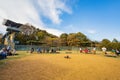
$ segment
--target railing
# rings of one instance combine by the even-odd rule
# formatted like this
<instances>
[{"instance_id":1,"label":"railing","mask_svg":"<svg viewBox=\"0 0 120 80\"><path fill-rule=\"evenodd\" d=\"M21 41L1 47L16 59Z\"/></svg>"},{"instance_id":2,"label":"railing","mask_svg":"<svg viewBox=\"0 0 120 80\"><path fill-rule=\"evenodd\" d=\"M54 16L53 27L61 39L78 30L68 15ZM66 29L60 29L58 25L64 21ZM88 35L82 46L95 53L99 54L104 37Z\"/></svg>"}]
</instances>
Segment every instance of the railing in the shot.
<instances>
[{"instance_id":1,"label":"railing","mask_svg":"<svg viewBox=\"0 0 120 80\"><path fill-rule=\"evenodd\" d=\"M29 50L32 48L34 48L36 51L37 48L46 49L50 49L63 50L79 50L80 47L68 46L64 46L54 47L45 46L31 45L15 45L15 49L18 50L24 50L22 51L26 50L24 51ZM85 48L92 50L94 48L92 47L81 47L84 51ZM0 45L0 49L1 49L6 46L3 45ZM100 48L96 48L96 50L102 50Z\"/></svg>"}]
</instances>

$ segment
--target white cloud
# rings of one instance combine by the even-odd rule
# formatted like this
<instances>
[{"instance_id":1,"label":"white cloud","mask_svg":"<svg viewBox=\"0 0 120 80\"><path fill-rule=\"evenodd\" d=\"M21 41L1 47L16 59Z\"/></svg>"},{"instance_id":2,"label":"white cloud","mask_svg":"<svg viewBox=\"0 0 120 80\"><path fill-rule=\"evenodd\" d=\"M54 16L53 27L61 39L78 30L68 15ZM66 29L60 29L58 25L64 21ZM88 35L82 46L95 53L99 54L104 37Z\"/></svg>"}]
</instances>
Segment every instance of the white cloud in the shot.
<instances>
[{"instance_id":1,"label":"white cloud","mask_svg":"<svg viewBox=\"0 0 120 80\"><path fill-rule=\"evenodd\" d=\"M60 24L62 20L60 19L60 15L64 12L71 13L71 11L65 4L62 0L0 0L0 28L1 28L0 30L3 32L2 28L3 29L5 30L5 26L2 25L1 22L2 24L2 19L4 18L8 19L21 23L25 24L26 23L30 23L35 26L41 29L45 29L46 30L50 33L55 33L53 34L59 35L62 31L54 29L46 28L48 27L44 25L47 24L43 22L42 18L43 16L48 19L52 21L54 25L55 24ZM34 5L34 3L38 3L38 6Z\"/></svg>"},{"instance_id":2,"label":"white cloud","mask_svg":"<svg viewBox=\"0 0 120 80\"><path fill-rule=\"evenodd\" d=\"M71 10L64 5L66 4L60 1L62 0L38 0L39 7L41 12L42 12L42 15L50 19L50 21L51 19L53 23L60 24L61 20L62 21L59 17L60 13L61 15L63 11L70 13L71 13Z\"/></svg>"},{"instance_id":3,"label":"white cloud","mask_svg":"<svg viewBox=\"0 0 120 80\"><path fill-rule=\"evenodd\" d=\"M96 31L94 30L87 30L88 33L92 34L96 34Z\"/></svg>"},{"instance_id":4,"label":"white cloud","mask_svg":"<svg viewBox=\"0 0 120 80\"><path fill-rule=\"evenodd\" d=\"M59 36L60 35L62 34L60 33L64 33L64 32L54 29L47 28L47 31L51 33L51 34L55 34Z\"/></svg>"}]
</instances>

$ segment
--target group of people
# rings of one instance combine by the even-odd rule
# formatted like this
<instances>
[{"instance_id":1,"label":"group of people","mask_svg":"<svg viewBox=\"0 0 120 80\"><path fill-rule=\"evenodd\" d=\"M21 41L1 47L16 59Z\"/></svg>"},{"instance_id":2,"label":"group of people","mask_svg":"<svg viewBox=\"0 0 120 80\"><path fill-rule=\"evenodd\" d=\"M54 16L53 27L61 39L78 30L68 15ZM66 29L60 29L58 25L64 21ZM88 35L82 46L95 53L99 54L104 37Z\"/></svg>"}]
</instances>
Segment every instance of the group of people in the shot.
<instances>
[{"instance_id":1,"label":"group of people","mask_svg":"<svg viewBox=\"0 0 120 80\"><path fill-rule=\"evenodd\" d=\"M38 53L56 53L56 49L55 49L51 48L53 49L45 48L41 49L39 46L36 50L37 54ZM33 53L35 50L33 47L32 47L30 51L30 53Z\"/></svg>"},{"instance_id":2,"label":"group of people","mask_svg":"<svg viewBox=\"0 0 120 80\"><path fill-rule=\"evenodd\" d=\"M0 51L0 59L4 59L8 57L6 56L12 56L10 55L16 54L16 53L15 49L11 49L11 47L9 46L5 47Z\"/></svg>"},{"instance_id":3,"label":"group of people","mask_svg":"<svg viewBox=\"0 0 120 80\"><path fill-rule=\"evenodd\" d=\"M80 53L91 53L96 54L96 48L94 46L91 50L87 48L83 49L82 48L78 49L80 50ZM111 52L118 56L120 55L120 49L112 49L112 51ZM109 55L107 51L107 48L106 47L102 47L101 49L102 51L105 55Z\"/></svg>"},{"instance_id":4,"label":"group of people","mask_svg":"<svg viewBox=\"0 0 120 80\"><path fill-rule=\"evenodd\" d=\"M80 48L80 53L91 53L96 54L96 48L95 47L91 50L87 48L84 49Z\"/></svg>"},{"instance_id":5,"label":"group of people","mask_svg":"<svg viewBox=\"0 0 120 80\"><path fill-rule=\"evenodd\" d=\"M118 57L120 54L120 49L112 49L112 53L115 53Z\"/></svg>"},{"instance_id":6,"label":"group of people","mask_svg":"<svg viewBox=\"0 0 120 80\"><path fill-rule=\"evenodd\" d=\"M111 52L116 55L119 56L120 54L120 49L112 49ZM106 47L102 47L102 52L103 50L104 54L109 54L107 52L107 48Z\"/></svg>"},{"instance_id":7,"label":"group of people","mask_svg":"<svg viewBox=\"0 0 120 80\"><path fill-rule=\"evenodd\" d=\"M4 59L7 58L7 51L4 47L0 52L0 59Z\"/></svg>"}]
</instances>

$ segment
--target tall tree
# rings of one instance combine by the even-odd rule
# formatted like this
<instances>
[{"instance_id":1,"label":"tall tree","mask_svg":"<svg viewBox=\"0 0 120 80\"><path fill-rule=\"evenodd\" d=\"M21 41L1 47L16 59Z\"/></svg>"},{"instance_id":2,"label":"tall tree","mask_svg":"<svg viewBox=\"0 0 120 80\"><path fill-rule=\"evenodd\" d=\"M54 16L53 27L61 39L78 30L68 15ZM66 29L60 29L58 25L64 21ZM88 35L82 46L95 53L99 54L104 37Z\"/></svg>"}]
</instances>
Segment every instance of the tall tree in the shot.
<instances>
[{"instance_id":1,"label":"tall tree","mask_svg":"<svg viewBox=\"0 0 120 80\"><path fill-rule=\"evenodd\" d=\"M60 38L49 37L49 36L45 38L44 43L45 41L47 46L51 46L54 47L55 46L59 46L60 43L58 42L60 42L59 39Z\"/></svg>"},{"instance_id":2,"label":"tall tree","mask_svg":"<svg viewBox=\"0 0 120 80\"><path fill-rule=\"evenodd\" d=\"M80 46L90 46L91 42L87 37L87 36L80 32L79 32L77 33L76 34L77 44Z\"/></svg>"},{"instance_id":3,"label":"tall tree","mask_svg":"<svg viewBox=\"0 0 120 80\"><path fill-rule=\"evenodd\" d=\"M69 46L75 46L76 42L76 37L75 33L70 33L67 38L68 47Z\"/></svg>"},{"instance_id":4,"label":"tall tree","mask_svg":"<svg viewBox=\"0 0 120 80\"><path fill-rule=\"evenodd\" d=\"M66 33L64 33L60 35L60 40L61 46L67 46L68 44L67 45L67 40L68 34Z\"/></svg>"},{"instance_id":5,"label":"tall tree","mask_svg":"<svg viewBox=\"0 0 120 80\"><path fill-rule=\"evenodd\" d=\"M118 43L118 40L114 38L112 41L114 43Z\"/></svg>"},{"instance_id":6,"label":"tall tree","mask_svg":"<svg viewBox=\"0 0 120 80\"><path fill-rule=\"evenodd\" d=\"M111 41L107 39L103 39L100 44L102 46L100 47L105 47L109 49L111 48L110 45Z\"/></svg>"},{"instance_id":7,"label":"tall tree","mask_svg":"<svg viewBox=\"0 0 120 80\"><path fill-rule=\"evenodd\" d=\"M88 46L88 43L90 43L90 41L87 37L87 35L86 37L83 33L79 32L77 33L70 33L68 36L67 41L69 46Z\"/></svg>"}]
</instances>

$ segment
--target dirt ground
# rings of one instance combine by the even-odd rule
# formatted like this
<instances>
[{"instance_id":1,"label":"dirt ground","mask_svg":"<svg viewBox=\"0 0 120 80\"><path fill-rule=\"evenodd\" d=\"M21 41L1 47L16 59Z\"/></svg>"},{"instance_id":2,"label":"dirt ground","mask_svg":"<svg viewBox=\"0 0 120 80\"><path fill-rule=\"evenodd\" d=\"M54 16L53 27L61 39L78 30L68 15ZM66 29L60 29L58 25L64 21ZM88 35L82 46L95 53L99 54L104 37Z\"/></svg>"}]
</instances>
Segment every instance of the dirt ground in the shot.
<instances>
[{"instance_id":1,"label":"dirt ground","mask_svg":"<svg viewBox=\"0 0 120 80\"><path fill-rule=\"evenodd\" d=\"M120 80L120 59L118 58L107 57L98 55L88 54L31 54L31 55L26 57L14 60L7 61L4 66L5 67L0 67L0 80ZM68 59L66 59L63 57L67 55L68 55L72 58Z\"/></svg>"}]
</instances>

